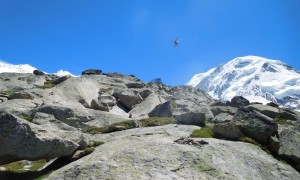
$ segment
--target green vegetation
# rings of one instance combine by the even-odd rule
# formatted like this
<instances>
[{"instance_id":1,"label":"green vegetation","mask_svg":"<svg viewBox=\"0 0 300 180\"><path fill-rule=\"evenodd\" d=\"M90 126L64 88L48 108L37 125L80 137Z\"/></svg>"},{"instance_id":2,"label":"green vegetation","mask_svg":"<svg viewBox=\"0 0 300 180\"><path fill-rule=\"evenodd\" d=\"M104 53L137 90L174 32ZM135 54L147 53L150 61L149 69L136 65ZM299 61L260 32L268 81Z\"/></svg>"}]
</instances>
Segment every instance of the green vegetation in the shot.
<instances>
[{"instance_id":1,"label":"green vegetation","mask_svg":"<svg viewBox=\"0 0 300 180\"><path fill-rule=\"evenodd\" d=\"M8 170L7 171L15 173L20 173L25 172L23 168L24 168L24 164L23 164L20 162L14 162L9 164L3 165L1 166L4 167Z\"/></svg>"},{"instance_id":2,"label":"green vegetation","mask_svg":"<svg viewBox=\"0 0 300 180\"><path fill-rule=\"evenodd\" d=\"M50 81L45 81L43 86L36 85L37 88L41 88L44 89L48 88L52 88L56 85L52 83L54 82Z\"/></svg>"},{"instance_id":3,"label":"green vegetation","mask_svg":"<svg viewBox=\"0 0 300 180\"><path fill-rule=\"evenodd\" d=\"M2 94L8 96L16 92L15 90L2 90L1 92L0 90L0 94Z\"/></svg>"},{"instance_id":4,"label":"green vegetation","mask_svg":"<svg viewBox=\"0 0 300 180\"><path fill-rule=\"evenodd\" d=\"M39 160L32 162L30 169L30 171L36 171L44 166L47 162L46 160Z\"/></svg>"},{"instance_id":5,"label":"green vegetation","mask_svg":"<svg viewBox=\"0 0 300 180\"><path fill-rule=\"evenodd\" d=\"M142 127L147 127L156 126L160 126L168 124L173 124L177 121L173 118L165 117L152 117L148 118L139 120L141 128Z\"/></svg>"},{"instance_id":6,"label":"green vegetation","mask_svg":"<svg viewBox=\"0 0 300 180\"><path fill-rule=\"evenodd\" d=\"M92 147L88 147L83 150L84 151L84 155L87 155L92 153L95 149Z\"/></svg>"},{"instance_id":7,"label":"green vegetation","mask_svg":"<svg viewBox=\"0 0 300 180\"><path fill-rule=\"evenodd\" d=\"M194 138L213 138L214 136L214 135L213 131L211 127L207 127L203 128L194 130L190 136Z\"/></svg>"},{"instance_id":8,"label":"green vegetation","mask_svg":"<svg viewBox=\"0 0 300 180\"><path fill-rule=\"evenodd\" d=\"M120 131L128 129L136 128L138 122L140 127L144 127L159 126L168 124L172 124L176 122L174 118L162 117L150 117L152 118L148 118L139 120L129 120L112 124L108 126L104 127L87 127L82 129L83 132L93 134L109 133L113 132Z\"/></svg>"},{"instance_id":9,"label":"green vegetation","mask_svg":"<svg viewBox=\"0 0 300 180\"><path fill-rule=\"evenodd\" d=\"M282 125L289 124L289 122L287 121L288 120L283 118L279 116L277 117L275 117L274 120L276 123Z\"/></svg>"},{"instance_id":10,"label":"green vegetation","mask_svg":"<svg viewBox=\"0 0 300 180\"><path fill-rule=\"evenodd\" d=\"M94 141L92 142L87 146L90 147L96 147L105 143L101 141Z\"/></svg>"},{"instance_id":11,"label":"green vegetation","mask_svg":"<svg viewBox=\"0 0 300 180\"><path fill-rule=\"evenodd\" d=\"M52 88L56 85L55 84L54 85L52 81L45 81L44 84L44 86L42 87L47 88Z\"/></svg>"},{"instance_id":12,"label":"green vegetation","mask_svg":"<svg viewBox=\"0 0 300 180\"><path fill-rule=\"evenodd\" d=\"M33 117L30 116L26 114L22 114L21 117L21 118L30 122L33 120Z\"/></svg>"},{"instance_id":13,"label":"green vegetation","mask_svg":"<svg viewBox=\"0 0 300 180\"><path fill-rule=\"evenodd\" d=\"M259 145L259 143L253 139L249 137L247 137L246 136L239 139L241 142L251 143L249 144Z\"/></svg>"},{"instance_id":14,"label":"green vegetation","mask_svg":"<svg viewBox=\"0 0 300 180\"><path fill-rule=\"evenodd\" d=\"M24 168L25 164L20 161L16 162L15 162L4 165L2 166L4 167L8 170L7 171L14 173L23 173L25 172ZM39 160L35 161L32 161L29 171L33 172L36 171L45 165L48 162L45 160Z\"/></svg>"}]
</instances>

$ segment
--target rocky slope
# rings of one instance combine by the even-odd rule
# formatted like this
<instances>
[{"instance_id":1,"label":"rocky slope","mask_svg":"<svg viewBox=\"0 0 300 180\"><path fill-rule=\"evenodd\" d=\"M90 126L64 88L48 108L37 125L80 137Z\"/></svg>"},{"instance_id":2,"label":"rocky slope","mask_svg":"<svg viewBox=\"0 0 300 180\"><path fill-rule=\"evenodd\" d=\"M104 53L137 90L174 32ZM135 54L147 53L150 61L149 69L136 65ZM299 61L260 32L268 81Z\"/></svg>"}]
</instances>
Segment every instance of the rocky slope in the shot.
<instances>
[{"instance_id":1,"label":"rocky slope","mask_svg":"<svg viewBox=\"0 0 300 180\"><path fill-rule=\"evenodd\" d=\"M239 57L232 60L225 64L220 65L212 69L205 73L195 74L187 84L205 91L209 93L213 97L222 101L230 101L235 96L242 96L248 99L252 102L259 102L264 103L273 102L285 107L300 110L300 73L299 71L280 61L267 59L265 58L254 56L247 56L243 57Z\"/></svg>"},{"instance_id":2,"label":"rocky slope","mask_svg":"<svg viewBox=\"0 0 300 180\"><path fill-rule=\"evenodd\" d=\"M258 104L252 104L242 97L234 97L228 105L215 100L203 91L189 86L170 87L158 82L145 83L132 75L124 75L116 73L103 73L99 70L88 70L78 77L62 76L34 73L0 73L0 138L0 179L34 179L42 176L47 179L214 179L218 178L231 179L299 179L300 159L299 149L300 143L299 139L300 114L294 111L280 108L273 104L266 105ZM36 164L36 160L42 160L48 163L42 168L31 170ZM200 134L207 131L210 136ZM17 163L18 169L12 169Z\"/></svg>"}]
</instances>

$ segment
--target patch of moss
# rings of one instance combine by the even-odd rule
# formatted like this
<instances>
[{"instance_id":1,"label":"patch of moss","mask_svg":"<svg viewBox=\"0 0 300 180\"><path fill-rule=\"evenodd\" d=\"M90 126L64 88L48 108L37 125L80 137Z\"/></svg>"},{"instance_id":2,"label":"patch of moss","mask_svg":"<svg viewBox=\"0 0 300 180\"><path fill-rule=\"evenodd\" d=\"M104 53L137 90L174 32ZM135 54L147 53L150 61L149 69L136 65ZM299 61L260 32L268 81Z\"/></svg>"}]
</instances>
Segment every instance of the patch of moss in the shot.
<instances>
[{"instance_id":1,"label":"patch of moss","mask_svg":"<svg viewBox=\"0 0 300 180\"><path fill-rule=\"evenodd\" d=\"M85 155L91 154L95 149L92 147L88 147L83 150L83 151Z\"/></svg>"},{"instance_id":2,"label":"patch of moss","mask_svg":"<svg viewBox=\"0 0 300 180\"><path fill-rule=\"evenodd\" d=\"M44 84L44 86L42 87L47 88L52 88L56 85L55 84L54 85L52 81L45 81Z\"/></svg>"},{"instance_id":3,"label":"patch of moss","mask_svg":"<svg viewBox=\"0 0 300 180\"><path fill-rule=\"evenodd\" d=\"M277 116L279 117L275 117L274 120L276 123L282 125L289 124L287 120L288 119L281 118L283 117Z\"/></svg>"},{"instance_id":4,"label":"patch of moss","mask_svg":"<svg viewBox=\"0 0 300 180\"><path fill-rule=\"evenodd\" d=\"M168 124L172 124L176 123L176 120L174 118L164 117L152 117L148 118L139 120L141 128L142 127L147 127L156 126L160 126Z\"/></svg>"},{"instance_id":5,"label":"patch of moss","mask_svg":"<svg viewBox=\"0 0 300 180\"><path fill-rule=\"evenodd\" d=\"M129 121L118 122L120 123L115 123L111 125L104 127L87 127L82 129L83 132L93 134L110 133L112 132L124 130L134 128L136 127L134 120L127 120Z\"/></svg>"},{"instance_id":6,"label":"patch of moss","mask_svg":"<svg viewBox=\"0 0 300 180\"><path fill-rule=\"evenodd\" d=\"M30 116L26 114L22 114L21 118L30 122L33 120L33 117Z\"/></svg>"},{"instance_id":7,"label":"patch of moss","mask_svg":"<svg viewBox=\"0 0 300 180\"><path fill-rule=\"evenodd\" d=\"M259 145L259 143L253 139L249 137L247 137L246 136L239 139L241 142L251 143L249 144Z\"/></svg>"},{"instance_id":8,"label":"patch of moss","mask_svg":"<svg viewBox=\"0 0 300 180\"><path fill-rule=\"evenodd\" d=\"M213 131L211 127L207 127L203 128L194 130L190 136L194 138L213 138L214 136L214 135Z\"/></svg>"},{"instance_id":9,"label":"patch of moss","mask_svg":"<svg viewBox=\"0 0 300 180\"><path fill-rule=\"evenodd\" d=\"M40 160L32 162L30 169L30 171L36 171L45 165L47 162L46 160Z\"/></svg>"},{"instance_id":10,"label":"patch of moss","mask_svg":"<svg viewBox=\"0 0 300 180\"><path fill-rule=\"evenodd\" d=\"M15 173L20 173L25 172L24 169L24 164L23 164L20 162L12 162L14 163L5 164L7 165L2 165L3 168L4 166L7 170L7 171Z\"/></svg>"},{"instance_id":11,"label":"patch of moss","mask_svg":"<svg viewBox=\"0 0 300 180\"><path fill-rule=\"evenodd\" d=\"M2 90L1 92L0 90L0 94L2 94L8 96L16 92L15 90Z\"/></svg>"},{"instance_id":12,"label":"patch of moss","mask_svg":"<svg viewBox=\"0 0 300 180\"><path fill-rule=\"evenodd\" d=\"M94 141L92 142L87 146L90 147L96 147L105 143L101 141Z\"/></svg>"}]
</instances>

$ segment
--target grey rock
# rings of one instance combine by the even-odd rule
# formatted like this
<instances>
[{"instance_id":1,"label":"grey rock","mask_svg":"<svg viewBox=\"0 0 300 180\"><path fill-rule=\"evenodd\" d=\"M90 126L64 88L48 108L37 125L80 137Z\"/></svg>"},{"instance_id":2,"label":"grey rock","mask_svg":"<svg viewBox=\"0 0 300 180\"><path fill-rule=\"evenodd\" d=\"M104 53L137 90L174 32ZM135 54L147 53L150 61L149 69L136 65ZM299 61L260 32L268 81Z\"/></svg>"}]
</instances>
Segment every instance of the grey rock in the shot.
<instances>
[{"instance_id":1,"label":"grey rock","mask_svg":"<svg viewBox=\"0 0 300 180\"><path fill-rule=\"evenodd\" d=\"M33 74L36 75L45 75L45 73L40 70L37 70L37 69L33 71Z\"/></svg>"},{"instance_id":2,"label":"grey rock","mask_svg":"<svg viewBox=\"0 0 300 180\"><path fill-rule=\"evenodd\" d=\"M298 127L291 127L293 128L288 128L283 130L279 135L279 140L280 144L279 151L279 155L286 157L287 157L292 160L299 164L300 164L300 128Z\"/></svg>"},{"instance_id":3,"label":"grey rock","mask_svg":"<svg viewBox=\"0 0 300 180\"><path fill-rule=\"evenodd\" d=\"M82 75L99 75L103 72L101 70L95 69L87 69L89 70L84 70L82 73Z\"/></svg>"},{"instance_id":4,"label":"grey rock","mask_svg":"<svg viewBox=\"0 0 300 180\"><path fill-rule=\"evenodd\" d=\"M175 116L176 120L177 123L180 124L192 125L205 126L205 122L206 118L205 113L195 112L185 112L187 113L183 113L179 115L177 115Z\"/></svg>"},{"instance_id":5,"label":"grey rock","mask_svg":"<svg viewBox=\"0 0 300 180\"><path fill-rule=\"evenodd\" d=\"M178 139L178 135L187 131L191 131L197 127L194 126L169 125L161 127L133 129L114 133L102 136L111 138L96 149L92 154L67 165L51 174L46 178L50 180L65 179L157 179L253 179L300 179L299 173L290 166L279 161L267 154L258 147L248 143L225 141L211 138L205 139L191 139L195 142L202 141L208 142L208 144L201 146L174 143Z\"/></svg>"},{"instance_id":6,"label":"grey rock","mask_svg":"<svg viewBox=\"0 0 300 180\"><path fill-rule=\"evenodd\" d=\"M144 83L138 82L134 82L132 83L128 83L125 85L129 88L142 88L146 85Z\"/></svg>"},{"instance_id":7,"label":"grey rock","mask_svg":"<svg viewBox=\"0 0 300 180\"><path fill-rule=\"evenodd\" d=\"M8 96L8 98L9 100L14 99L28 99L32 100L34 97L31 93L25 92L15 92L17 93L13 93Z\"/></svg>"},{"instance_id":8,"label":"grey rock","mask_svg":"<svg viewBox=\"0 0 300 180\"><path fill-rule=\"evenodd\" d=\"M25 159L27 160L52 159L58 157L66 156L70 155L77 149L78 145L71 141L64 140L51 132L27 121L23 121L4 111L0 111L0 138L1 142L0 151L0 164L5 164L16 161Z\"/></svg>"},{"instance_id":9,"label":"grey rock","mask_svg":"<svg viewBox=\"0 0 300 180\"><path fill-rule=\"evenodd\" d=\"M246 108L240 108L235 115L233 120L232 122L236 125L237 125L244 135L252 138L256 140L261 143L267 143L270 137L276 134L278 127L278 125L270 118L250 108L244 107Z\"/></svg>"},{"instance_id":10,"label":"grey rock","mask_svg":"<svg viewBox=\"0 0 300 180\"><path fill-rule=\"evenodd\" d=\"M233 115L237 112L237 108L228 106L215 106L211 107L211 112L212 112L214 116L216 116L222 113L225 113Z\"/></svg>"},{"instance_id":11,"label":"grey rock","mask_svg":"<svg viewBox=\"0 0 300 180\"><path fill-rule=\"evenodd\" d=\"M38 125L43 128L54 133L58 136L64 139L70 140L76 143L79 143L80 140L83 135L83 133L77 128L75 128L66 124L61 121L56 119L53 115L39 112L37 112L34 116L32 121L31 122Z\"/></svg>"},{"instance_id":12,"label":"grey rock","mask_svg":"<svg viewBox=\"0 0 300 180\"><path fill-rule=\"evenodd\" d=\"M59 77L52 80L51 82L56 85L62 83L62 82L67 80L69 77L67 76L61 76L63 77Z\"/></svg>"},{"instance_id":13,"label":"grey rock","mask_svg":"<svg viewBox=\"0 0 300 180\"><path fill-rule=\"evenodd\" d=\"M116 105L117 101L116 101L115 97L114 97L110 95L102 94L103 95L99 95L98 99L99 103L100 103L105 107L109 106L113 106Z\"/></svg>"},{"instance_id":14,"label":"grey rock","mask_svg":"<svg viewBox=\"0 0 300 180\"><path fill-rule=\"evenodd\" d=\"M173 112L173 108L177 105L169 101L156 106L149 114L149 117L172 117L173 115L172 110Z\"/></svg>"},{"instance_id":15,"label":"grey rock","mask_svg":"<svg viewBox=\"0 0 300 180\"><path fill-rule=\"evenodd\" d=\"M118 101L123 104L126 108L131 109L129 110L133 109L133 107L143 101L142 97L137 93L135 93L131 91L125 91L121 93L118 96Z\"/></svg>"},{"instance_id":16,"label":"grey rock","mask_svg":"<svg viewBox=\"0 0 300 180\"><path fill-rule=\"evenodd\" d=\"M245 136L243 134L240 130L235 124L231 123L222 123L214 125L213 130L213 131L216 135L221 137L224 138L231 140L237 140Z\"/></svg>"},{"instance_id":17,"label":"grey rock","mask_svg":"<svg viewBox=\"0 0 300 180\"><path fill-rule=\"evenodd\" d=\"M251 104L250 103L248 100L241 96L236 96L232 98L230 104L230 106L236 107L238 108L243 107Z\"/></svg>"},{"instance_id":18,"label":"grey rock","mask_svg":"<svg viewBox=\"0 0 300 180\"><path fill-rule=\"evenodd\" d=\"M105 111L109 112L109 108L108 105L104 105L97 100L98 99L93 99L91 102L91 108L96 110Z\"/></svg>"},{"instance_id":19,"label":"grey rock","mask_svg":"<svg viewBox=\"0 0 300 180\"><path fill-rule=\"evenodd\" d=\"M268 106L260 104L255 104L247 106L247 108L258 111L259 112L269 117L273 118L278 117L280 116L280 112L279 108L274 107L270 106Z\"/></svg>"},{"instance_id":20,"label":"grey rock","mask_svg":"<svg viewBox=\"0 0 300 180\"><path fill-rule=\"evenodd\" d=\"M158 95L153 93L154 94L151 94L144 100L139 104L138 104L131 110L127 113L131 114L131 117L134 119L147 118L149 113L157 106L163 103L165 101L158 97Z\"/></svg>"},{"instance_id":21,"label":"grey rock","mask_svg":"<svg viewBox=\"0 0 300 180\"><path fill-rule=\"evenodd\" d=\"M226 113L221 113L217 115L212 119L213 124L214 123L218 123L231 122L229 121L233 120L233 118L234 116L230 114Z\"/></svg>"},{"instance_id":22,"label":"grey rock","mask_svg":"<svg viewBox=\"0 0 300 180\"><path fill-rule=\"evenodd\" d=\"M42 112L47 114L51 114L54 115L55 118L59 120L63 121L68 118L72 117L76 116L75 115L74 111L70 108L60 106L50 105L46 105L41 107L38 109L38 112Z\"/></svg>"}]
</instances>

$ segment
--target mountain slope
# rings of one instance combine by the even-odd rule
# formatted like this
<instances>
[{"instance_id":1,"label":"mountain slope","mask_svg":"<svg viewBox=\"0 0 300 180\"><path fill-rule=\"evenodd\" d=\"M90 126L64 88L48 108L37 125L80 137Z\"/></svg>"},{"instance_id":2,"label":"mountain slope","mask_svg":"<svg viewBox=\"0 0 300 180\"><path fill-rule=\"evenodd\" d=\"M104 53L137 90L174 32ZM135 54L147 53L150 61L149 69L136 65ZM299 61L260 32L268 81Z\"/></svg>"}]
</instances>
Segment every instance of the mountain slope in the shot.
<instances>
[{"instance_id":1,"label":"mountain slope","mask_svg":"<svg viewBox=\"0 0 300 180\"><path fill-rule=\"evenodd\" d=\"M218 67L212 69L207 72L194 75L187 85L193 86L206 91L213 97L222 101L226 101L231 100L231 98L237 95L243 96L253 102L259 102L263 103L272 102L277 103L284 107L300 110L300 72L288 65L278 60L272 60L255 56L246 56L244 57L239 57L232 60L225 64L217 66Z\"/></svg>"}]
</instances>

